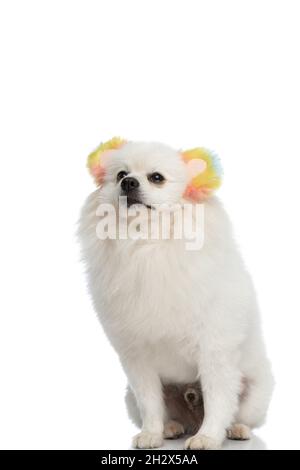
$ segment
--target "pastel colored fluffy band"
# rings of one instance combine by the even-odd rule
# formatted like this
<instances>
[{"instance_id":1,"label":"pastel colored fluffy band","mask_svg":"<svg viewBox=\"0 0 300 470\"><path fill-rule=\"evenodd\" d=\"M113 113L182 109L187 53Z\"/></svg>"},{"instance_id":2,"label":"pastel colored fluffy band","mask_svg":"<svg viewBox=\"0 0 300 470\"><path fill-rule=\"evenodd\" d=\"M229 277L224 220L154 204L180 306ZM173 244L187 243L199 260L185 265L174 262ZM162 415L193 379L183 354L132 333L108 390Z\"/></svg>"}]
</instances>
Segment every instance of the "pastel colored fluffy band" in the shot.
<instances>
[{"instance_id":1,"label":"pastel colored fluffy band","mask_svg":"<svg viewBox=\"0 0 300 470\"><path fill-rule=\"evenodd\" d=\"M218 157L212 152L204 148L195 148L188 150L179 152L187 166L188 174L190 178L184 193L182 197L195 201L202 201L211 195L215 190L219 188L221 184L222 170ZM88 168L95 181L98 186L102 184L105 173L105 166L103 163L105 159L109 154L125 145L127 141L118 137L115 137L110 140L101 144L89 155L87 163Z\"/></svg>"}]
</instances>

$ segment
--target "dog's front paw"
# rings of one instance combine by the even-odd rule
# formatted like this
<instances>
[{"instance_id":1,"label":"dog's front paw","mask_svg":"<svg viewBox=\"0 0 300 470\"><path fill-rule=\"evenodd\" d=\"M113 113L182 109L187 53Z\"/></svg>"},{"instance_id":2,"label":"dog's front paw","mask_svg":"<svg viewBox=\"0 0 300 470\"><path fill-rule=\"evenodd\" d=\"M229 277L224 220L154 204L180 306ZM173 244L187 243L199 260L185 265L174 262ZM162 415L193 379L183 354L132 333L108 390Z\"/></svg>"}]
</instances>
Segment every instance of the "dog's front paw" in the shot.
<instances>
[{"instance_id":1,"label":"dog's front paw","mask_svg":"<svg viewBox=\"0 0 300 470\"><path fill-rule=\"evenodd\" d=\"M197 435L191 437L186 440L185 445L185 449L198 450L215 450L219 448L220 446L218 442L214 439L204 435L200 434L199 435L195 434Z\"/></svg>"},{"instance_id":2,"label":"dog's front paw","mask_svg":"<svg viewBox=\"0 0 300 470\"><path fill-rule=\"evenodd\" d=\"M161 434L146 432L147 431L142 431L133 438L133 442L132 443L133 447L143 449L147 449L161 447L163 442L163 438Z\"/></svg>"}]
</instances>

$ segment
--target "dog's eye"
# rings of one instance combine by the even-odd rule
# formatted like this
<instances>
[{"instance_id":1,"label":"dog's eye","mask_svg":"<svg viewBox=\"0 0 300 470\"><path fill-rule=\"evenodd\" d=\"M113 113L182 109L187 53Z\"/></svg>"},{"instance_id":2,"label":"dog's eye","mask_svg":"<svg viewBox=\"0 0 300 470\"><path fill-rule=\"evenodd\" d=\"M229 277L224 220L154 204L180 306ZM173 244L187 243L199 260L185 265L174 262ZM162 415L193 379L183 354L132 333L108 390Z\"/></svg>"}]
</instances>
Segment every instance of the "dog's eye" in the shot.
<instances>
[{"instance_id":1,"label":"dog's eye","mask_svg":"<svg viewBox=\"0 0 300 470\"><path fill-rule=\"evenodd\" d=\"M153 174L148 175L148 180L153 183L158 184L160 184L165 181L165 180L164 176L157 172L151 173Z\"/></svg>"},{"instance_id":2,"label":"dog's eye","mask_svg":"<svg viewBox=\"0 0 300 470\"><path fill-rule=\"evenodd\" d=\"M120 171L117 175L117 182L118 182L122 179L127 176L128 173L125 171Z\"/></svg>"}]
</instances>

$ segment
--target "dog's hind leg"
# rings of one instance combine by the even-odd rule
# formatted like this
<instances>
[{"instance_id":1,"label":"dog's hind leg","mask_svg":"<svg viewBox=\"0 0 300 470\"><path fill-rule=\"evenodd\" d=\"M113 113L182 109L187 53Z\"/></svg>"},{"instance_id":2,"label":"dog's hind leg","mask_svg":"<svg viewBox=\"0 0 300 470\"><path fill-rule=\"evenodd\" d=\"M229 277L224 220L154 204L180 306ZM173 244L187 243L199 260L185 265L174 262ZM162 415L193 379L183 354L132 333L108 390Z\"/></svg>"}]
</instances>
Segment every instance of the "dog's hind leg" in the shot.
<instances>
[{"instance_id":1,"label":"dog's hind leg","mask_svg":"<svg viewBox=\"0 0 300 470\"><path fill-rule=\"evenodd\" d=\"M164 424L164 438L167 439L176 439L180 437L184 434L185 430L182 424L177 421L173 420L170 420Z\"/></svg>"},{"instance_id":2,"label":"dog's hind leg","mask_svg":"<svg viewBox=\"0 0 300 470\"><path fill-rule=\"evenodd\" d=\"M231 425L227 430L227 435L228 439L235 440L249 440L251 437L251 431L249 427L243 424L239 424L238 423Z\"/></svg>"},{"instance_id":3,"label":"dog's hind leg","mask_svg":"<svg viewBox=\"0 0 300 470\"><path fill-rule=\"evenodd\" d=\"M265 364L260 364L258 369L255 375L249 376L245 379L245 385L244 390L241 396L239 410L236 417L236 423L241 423L251 428L259 427L264 423L271 397L274 385L274 381L269 364L266 360Z\"/></svg>"}]
</instances>

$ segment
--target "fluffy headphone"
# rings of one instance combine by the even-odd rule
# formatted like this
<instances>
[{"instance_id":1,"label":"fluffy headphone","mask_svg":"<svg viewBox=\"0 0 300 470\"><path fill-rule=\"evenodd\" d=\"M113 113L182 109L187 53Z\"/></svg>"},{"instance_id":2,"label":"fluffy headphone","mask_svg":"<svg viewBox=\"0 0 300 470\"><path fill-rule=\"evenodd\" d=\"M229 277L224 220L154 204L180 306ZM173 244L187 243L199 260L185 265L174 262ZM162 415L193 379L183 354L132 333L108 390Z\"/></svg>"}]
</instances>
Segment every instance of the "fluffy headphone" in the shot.
<instances>
[{"instance_id":1,"label":"fluffy headphone","mask_svg":"<svg viewBox=\"0 0 300 470\"><path fill-rule=\"evenodd\" d=\"M222 169L218 157L212 152L204 148L194 148L189 150L179 152L187 167L189 178L189 182L185 190L183 197L195 202L199 202L209 197L221 185ZM103 162L109 154L125 145L127 141L118 137L113 137L112 139L99 145L88 157L87 166L97 185L101 185L105 174L105 169Z\"/></svg>"}]
</instances>

